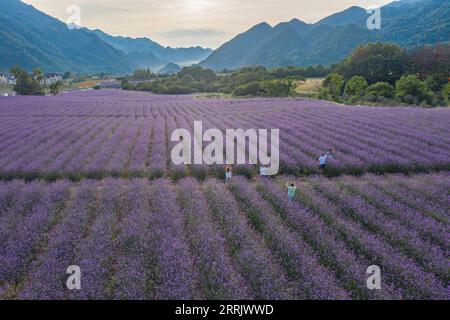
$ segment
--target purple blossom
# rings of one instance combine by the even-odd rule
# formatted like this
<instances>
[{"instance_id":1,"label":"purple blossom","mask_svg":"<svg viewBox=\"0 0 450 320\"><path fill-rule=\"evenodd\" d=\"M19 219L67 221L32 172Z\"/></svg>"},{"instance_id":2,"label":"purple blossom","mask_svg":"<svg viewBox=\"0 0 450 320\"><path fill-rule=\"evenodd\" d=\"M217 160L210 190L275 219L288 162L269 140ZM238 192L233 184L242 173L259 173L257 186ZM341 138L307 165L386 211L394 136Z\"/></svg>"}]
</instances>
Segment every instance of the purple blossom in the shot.
<instances>
[{"instance_id":1,"label":"purple blossom","mask_svg":"<svg viewBox=\"0 0 450 320\"><path fill-rule=\"evenodd\" d=\"M175 128L185 128L191 131L195 120L202 120L205 128L255 128L280 129L280 151L282 173L316 173L318 156L330 147L336 156L330 163L331 168L341 173L364 172L391 172L432 169L449 169L450 143L448 126L450 111L446 109L392 108L380 108L340 106L330 102L298 99L196 99L191 96L160 96L143 93L108 90L103 92L81 92L65 94L59 97L3 97L0 115L0 175L19 177L54 177L140 176L161 177L171 171L170 153L173 145L169 137Z\"/></svg>"}]
</instances>

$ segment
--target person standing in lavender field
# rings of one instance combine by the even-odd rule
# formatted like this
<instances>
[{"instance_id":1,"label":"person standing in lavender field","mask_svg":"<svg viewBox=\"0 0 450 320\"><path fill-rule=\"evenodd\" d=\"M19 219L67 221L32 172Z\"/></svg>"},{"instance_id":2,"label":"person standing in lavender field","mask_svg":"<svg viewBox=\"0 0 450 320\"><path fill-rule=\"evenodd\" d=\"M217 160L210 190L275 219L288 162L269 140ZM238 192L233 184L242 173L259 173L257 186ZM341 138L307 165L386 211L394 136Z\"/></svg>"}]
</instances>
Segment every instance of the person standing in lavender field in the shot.
<instances>
[{"instance_id":1,"label":"person standing in lavender field","mask_svg":"<svg viewBox=\"0 0 450 320\"><path fill-rule=\"evenodd\" d=\"M260 170L260 177L264 177L267 176L267 169L264 167L260 167L259 172Z\"/></svg>"},{"instance_id":2,"label":"person standing in lavender field","mask_svg":"<svg viewBox=\"0 0 450 320\"><path fill-rule=\"evenodd\" d=\"M324 170L327 164L328 158L328 157L326 153L323 153L319 159L319 160L320 169Z\"/></svg>"},{"instance_id":3,"label":"person standing in lavender field","mask_svg":"<svg viewBox=\"0 0 450 320\"><path fill-rule=\"evenodd\" d=\"M295 199L297 188L296 184L294 183L289 183L286 185L288 192L288 198L290 201L294 201Z\"/></svg>"},{"instance_id":4,"label":"person standing in lavender field","mask_svg":"<svg viewBox=\"0 0 450 320\"><path fill-rule=\"evenodd\" d=\"M229 165L227 166L225 172L226 170L225 175L226 181L228 181L232 179L232 167L233 166Z\"/></svg>"}]
</instances>

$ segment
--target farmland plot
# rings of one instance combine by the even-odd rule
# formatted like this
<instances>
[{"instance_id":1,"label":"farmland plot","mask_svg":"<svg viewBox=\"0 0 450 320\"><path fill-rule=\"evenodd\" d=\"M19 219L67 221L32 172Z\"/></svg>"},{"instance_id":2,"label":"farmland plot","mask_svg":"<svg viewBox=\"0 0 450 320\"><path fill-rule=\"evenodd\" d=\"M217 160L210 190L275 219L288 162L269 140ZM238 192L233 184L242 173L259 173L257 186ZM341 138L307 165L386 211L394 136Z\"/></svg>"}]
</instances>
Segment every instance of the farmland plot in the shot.
<instances>
[{"instance_id":1,"label":"farmland plot","mask_svg":"<svg viewBox=\"0 0 450 320\"><path fill-rule=\"evenodd\" d=\"M84 180L77 183L61 181L55 183L10 181L0 183L0 298L52 299L448 299L449 260L448 225L449 218L448 187L450 180L448 172L436 174L420 174L408 177L398 175L327 178L313 177L297 181L299 190L295 201L288 201L283 183L290 177L249 180L239 177L227 184L214 179L200 182L189 177L174 183L166 179L105 179L101 181ZM69 292L66 287L68 265L78 265L82 273L82 290ZM366 270L371 264L381 267L382 289L371 291L366 288Z\"/></svg>"},{"instance_id":2,"label":"farmland plot","mask_svg":"<svg viewBox=\"0 0 450 320\"><path fill-rule=\"evenodd\" d=\"M368 299L449 299L449 261L450 109L348 107L321 101L286 99L199 99L189 96L164 96L114 90L73 92L57 97L0 97L0 299ZM174 166L170 156L175 143L169 141L174 130L182 128L192 133L195 121L202 121L203 129L280 129L280 176L258 179L256 166L236 166L233 179L224 184L224 168L220 166L192 165ZM368 290L367 271L371 265L381 269L381 290ZM81 290L67 290L68 266L80 267ZM331 148L334 156L323 174L318 175L318 157ZM297 196L292 202L287 198L286 181L297 183Z\"/></svg>"},{"instance_id":3,"label":"farmland plot","mask_svg":"<svg viewBox=\"0 0 450 320\"><path fill-rule=\"evenodd\" d=\"M322 152L332 148L334 156L326 173L330 175L346 174L424 171L448 170L450 166L450 136L449 131L450 109L388 108L349 107L321 101L282 99L253 99L243 100L221 99L196 99L190 96L160 96L143 93L110 90L72 93L56 97L0 97L0 178L7 179L20 177L29 179L40 178L48 179L63 178L78 180L82 178L121 177L160 177L171 174L174 170L183 170L186 174L195 173L195 167L177 168L170 163L170 152L174 145L170 140L171 133L178 128L185 128L192 132L194 121L202 121L205 130L209 128L228 129L280 129L280 151L281 173L296 175L314 174L318 172L318 159ZM258 171L250 166L246 169L251 176Z\"/></svg>"}]
</instances>

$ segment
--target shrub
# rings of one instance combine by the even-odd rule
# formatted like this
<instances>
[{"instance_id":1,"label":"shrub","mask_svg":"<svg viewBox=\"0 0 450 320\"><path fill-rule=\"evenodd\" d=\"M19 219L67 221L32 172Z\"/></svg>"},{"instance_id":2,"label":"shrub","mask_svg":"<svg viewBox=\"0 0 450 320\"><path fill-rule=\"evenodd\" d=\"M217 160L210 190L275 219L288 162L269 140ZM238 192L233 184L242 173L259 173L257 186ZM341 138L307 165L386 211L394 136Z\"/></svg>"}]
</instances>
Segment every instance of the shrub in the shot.
<instances>
[{"instance_id":1,"label":"shrub","mask_svg":"<svg viewBox=\"0 0 450 320\"><path fill-rule=\"evenodd\" d=\"M181 85L186 86L192 86L196 81L191 74L187 74L180 78L180 81Z\"/></svg>"},{"instance_id":2,"label":"shrub","mask_svg":"<svg viewBox=\"0 0 450 320\"><path fill-rule=\"evenodd\" d=\"M401 101L406 103L409 104L418 104L418 102L419 102L417 98L410 94L408 94L404 96L401 100Z\"/></svg>"},{"instance_id":3,"label":"shrub","mask_svg":"<svg viewBox=\"0 0 450 320\"><path fill-rule=\"evenodd\" d=\"M448 84L443 88L443 94L445 101L446 99L447 104L450 104L450 83L446 83Z\"/></svg>"},{"instance_id":4,"label":"shrub","mask_svg":"<svg viewBox=\"0 0 450 320\"><path fill-rule=\"evenodd\" d=\"M336 98L340 96L342 92L342 89L344 85L344 80L342 76L338 74L334 73L330 73L325 79L323 85L324 88L327 89L329 94L334 98Z\"/></svg>"},{"instance_id":5,"label":"shrub","mask_svg":"<svg viewBox=\"0 0 450 320\"><path fill-rule=\"evenodd\" d=\"M425 82L429 88L430 89L434 92L438 92L441 91L448 82L448 77L445 71L440 71L442 72L432 74L428 76ZM445 70L444 67L443 70Z\"/></svg>"},{"instance_id":6,"label":"shrub","mask_svg":"<svg viewBox=\"0 0 450 320\"><path fill-rule=\"evenodd\" d=\"M420 105L420 107L430 107L430 106L427 102L426 100L423 100Z\"/></svg>"},{"instance_id":7,"label":"shrub","mask_svg":"<svg viewBox=\"0 0 450 320\"><path fill-rule=\"evenodd\" d=\"M387 98L389 99L393 98L394 94L394 90L393 86L388 83L384 82L378 82L366 88L366 95L375 97L375 100L377 100L381 97Z\"/></svg>"},{"instance_id":8,"label":"shrub","mask_svg":"<svg viewBox=\"0 0 450 320\"><path fill-rule=\"evenodd\" d=\"M50 91L52 95L56 95L60 93L63 83L62 81L58 81L50 85ZM100 89L100 88L101 87L97 88Z\"/></svg>"},{"instance_id":9,"label":"shrub","mask_svg":"<svg viewBox=\"0 0 450 320\"><path fill-rule=\"evenodd\" d=\"M322 87L318 89L320 90L319 91L317 97L318 99L327 100L331 100L332 98L329 89Z\"/></svg>"},{"instance_id":10,"label":"shrub","mask_svg":"<svg viewBox=\"0 0 450 320\"><path fill-rule=\"evenodd\" d=\"M294 94L295 85L293 80L289 80L283 79L285 80L270 80L264 81L262 86L264 91L264 94L271 97L285 97L290 96Z\"/></svg>"},{"instance_id":11,"label":"shrub","mask_svg":"<svg viewBox=\"0 0 450 320\"><path fill-rule=\"evenodd\" d=\"M415 104L420 103L424 100L429 101L433 98L433 94L426 84L426 83L417 78L415 75L407 75L409 76L404 76L396 82L396 87L395 91L397 96L403 100L404 102L409 103L413 102Z\"/></svg>"},{"instance_id":12,"label":"shrub","mask_svg":"<svg viewBox=\"0 0 450 320\"><path fill-rule=\"evenodd\" d=\"M350 96L344 101L347 103L353 105L357 104L359 100L360 100L358 96Z\"/></svg>"},{"instance_id":13,"label":"shrub","mask_svg":"<svg viewBox=\"0 0 450 320\"><path fill-rule=\"evenodd\" d=\"M233 92L234 95L240 96L255 95L255 96L260 94L262 90L262 88L261 83L257 81L252 81L252 82L238 86Z\"/></svg>"},{"instance_id":14,"label":"shrub","mask_svg":"<svg viewBox=\"0 0 450 320\"><path fill-rule=\"evenodd\" d=\"M186 76L190 76L197 81L202 81L211 82L216 80L216 75L213 70L207 69L203 69L202 67L198 66L192 66L190 67L184 67L177 75L177 77L181 79Z\"/></svg>"},{"instance_id":15,"label":"shrub","mask_svg":"<svg viewBox=\"0 0 450 320\"><path fill-rule=\"evenodd\" d=\"M151 91L157 94L165 94L167 92L168 88L166 86L159 82L154 82L150 87L150 91Z\"/></svg>"},{"instance_id":16,"label":"shrub","mask_svg":"<svg viewBox=\"0 0 450 320\"><path fill-rule=\"evenodd\" d=\"M366 94L364 98L364 101L369 102L376 102L378 101L377 96L376 96L372 94Z\"/></svg>"},{"instance_id":17,"label":"shrub","mask_svg":"<svg viewBox=\"0 0 450 320\"><path fill-rule=\"evenodd\" d=\"M183 86L175 84L176 85L169 86L166 91L167 94L188 94L198 92L195 88L191 88L186 86Z\"/></svg>"},{"instance_id":18,"label":"shrub","mask_svg":"<svg viewBox=\"0 0 450 320\"><path fill-rule=\"evenodd\" d=\"M121 88L124 90L134 90L134 88L132 84L127 80L122 80L121 84Z\"/></svg>"},{"instance_id":19,"label":"shrub","mask_svg":"<svg viewBox=\"0 0 450 320\"><path fill-rule=\"evenodd\" d=\"M345 94L349 96L353 96L360 97L364 96L366 90L368 86L367 82L363 77L359 76L353 76L347 83L345 87Z\"/></svg>"}]
</instances>

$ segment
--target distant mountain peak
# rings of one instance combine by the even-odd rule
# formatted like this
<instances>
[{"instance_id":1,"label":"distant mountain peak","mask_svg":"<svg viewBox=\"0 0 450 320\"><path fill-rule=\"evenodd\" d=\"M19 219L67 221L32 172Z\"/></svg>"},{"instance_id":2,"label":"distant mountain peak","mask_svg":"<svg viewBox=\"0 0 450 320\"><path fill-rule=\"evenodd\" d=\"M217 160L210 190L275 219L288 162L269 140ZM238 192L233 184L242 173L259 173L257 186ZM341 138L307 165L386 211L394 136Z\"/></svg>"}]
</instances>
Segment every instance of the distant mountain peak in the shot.
<instances>
[{"instance_id":1,"label":"distant mountain peak","mask_svg":"<svg viewBox=\"0 0 450 320\"><path fill-rule=\"evenodd\" d=\"M121 74L132 70L131 64L126 55L122 52L108 45L99 38L84 29L74 30L69 30L65 23L42 12L31 5L26 4L18 0L1 0L0 19L0 28L2 35L0 39L0 70L7 70L17 64L29 71L37 67L43 68L45 72L62 72L69 71L83 73L95 73L104 72Z\"/></svg>"},{"instance_id":2,"label":"distant mountain peak","mask_svg":"<svg viewBox=\"0 0 450 320\"><path fill-rule=\"evenodd\" d=\"M158 71L159 74L168 75L175 74L182 70L182 69L178 64L172 63L170 63Z\"/></svg>"},{"instance_id":3,"label":"distant mountain peak","mask_svg":"<svg viewBox=\"0 0 450 320\"><path fill-rule=\"evenodd\" d=\"M284 22L280 23L274 27L274 31L275 30L279 32L286 32L287 30L291 30L301 35L302 34L306 32L310 27L311 25L304 22L296 18L294 18L288 22Z\"/></svg>"},{"instance_id":4,"label":"distant mountain peak","mask_svg":"<svg viewBox=\"0 0 450 320\"><path fill-rule=\"evenodd\" d=\"M184 64L197 63L206 58L212 51L211 49L205 49L201 47L181 48L164 47L158 43L148 38L144 37L135 38L109 35L100 30L94 30L92 31L104 41L113 47L127 54L136 68L149 68L153 70L157 70L170 62Z\"/></svg>"},{"instance_id":5,"label":"distant mountain peak","mask_svg":"<svg viewBox=\"0 0 450 320\"><path fill-rule=\"evenodd\" d=\"M301 24L305 25L308 24L302 21L297 18L295 18L291 19L288 23L293 24Z\"/></svg>"},{"instance_id":6,"label":"distant mountain peak","mask_svg":"<svg viewBox=\"0 0 450 320\"><path fill-rule=\"evenodd\" d=\"M325 18L314 24L307 24L295 18L288 22L282 22L272 28L266 23L259 24L245 32L240 34L216 50L205 60L201 62L202 66L217 70L232 69L253 65L262 65L268 67L276 67L293 65L298 66L305 66L321 64L328 65L338 62L350 54L355 47L369 42L380 41L396 43L408 49L418 45L450 42L450 26L447 22L450 14L449 0L403 0L383 7L383 30L369 30L366 25L368 14L364 8L354 6ZM414 25L414 28L408 28L407 25Z\"/></svg>"},{"instance_id":7,"label":"distant mountain peak","mask_svg":"<svg viewBox=\"0 0 450 320\"><path fill-rule=\"evenodd\" d=\"M272 29L272 26L270 25L266 22L261 22L263 23L260 23L251 28L249 31L262 30Z\"/></svg>"},{"instance_id":8,"label":"distant mountain peak","mask_svg":"<svg viewBox=\"0 0 450 320\"><path fill-rule=\"evenodd\" d=\"M319 21L317 24L324 24L328 25L333 26L345 25L350 23L354 23L359 20L366 18L367 14L366 9L357 6L353 6L345 10L334 14L333 14Z\"/></svg>"},{"instance_id":9,"label":"distant mountain peak","mask_svg":"<svg viewBox=\"0 0 450 320\"><path fill-rule=\"evenodd\" d=\"M359 6L352 6L347 9L342 11L341 13L344 12L357 12L366 11L365 9Z\"/></svg>"}]
</instances>

